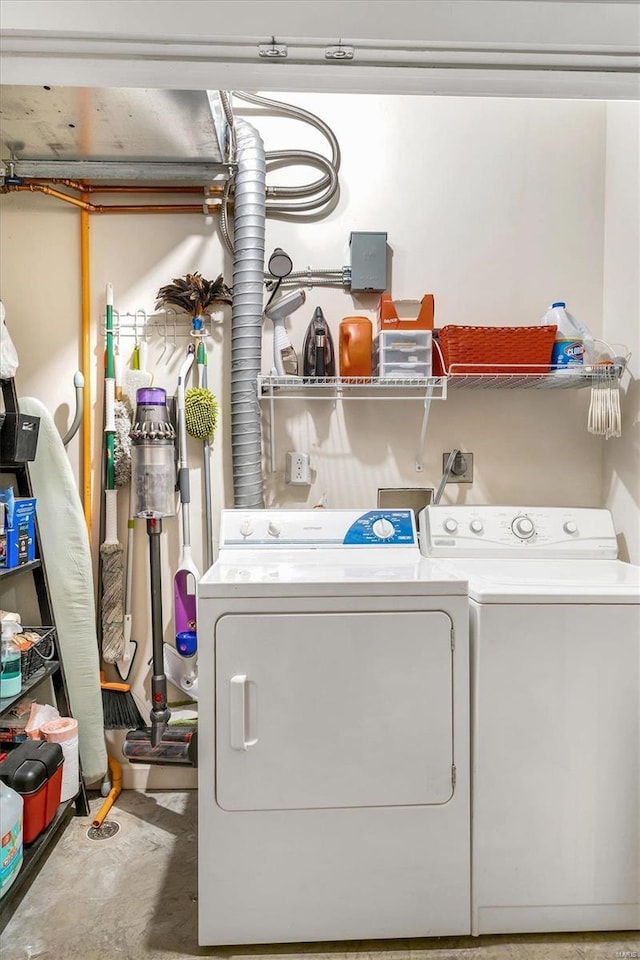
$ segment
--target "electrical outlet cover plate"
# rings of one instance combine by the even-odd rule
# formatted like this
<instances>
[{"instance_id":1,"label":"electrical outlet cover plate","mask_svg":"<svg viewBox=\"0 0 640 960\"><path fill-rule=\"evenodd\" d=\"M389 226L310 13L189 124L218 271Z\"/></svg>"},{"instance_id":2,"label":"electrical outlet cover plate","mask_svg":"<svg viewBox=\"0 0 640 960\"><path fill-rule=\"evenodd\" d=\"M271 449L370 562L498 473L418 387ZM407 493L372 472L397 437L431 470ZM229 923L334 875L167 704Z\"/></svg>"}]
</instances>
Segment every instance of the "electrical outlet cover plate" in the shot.
<instances>
[{"instance_id":1,"label":"electrical outlet cover plate","mask_svg":"<svg viewBox=\"0 0 640 960\"><path fill-rule=\"evenodd\" d=\"M456 475L452 470L446 483L473 483L473 454L462 451L460 451L461 456L465 458L466 466L464 473ZM443 453L442 462L442 470L445 470L448 459L450 455L450 451Z\"/></svg>"},{"instance_id":2,"label":"electrical outlet cover plate","mask_svg":"<svg viewBox=\"0 0 640 960\"><path fill-rule=\"evenodd\" d=\"M296 485L311 485L311 474L309 457L308 453L293 451L286 454L286 463L285 480L287 484Z\"/></svg>"}]
</instances>

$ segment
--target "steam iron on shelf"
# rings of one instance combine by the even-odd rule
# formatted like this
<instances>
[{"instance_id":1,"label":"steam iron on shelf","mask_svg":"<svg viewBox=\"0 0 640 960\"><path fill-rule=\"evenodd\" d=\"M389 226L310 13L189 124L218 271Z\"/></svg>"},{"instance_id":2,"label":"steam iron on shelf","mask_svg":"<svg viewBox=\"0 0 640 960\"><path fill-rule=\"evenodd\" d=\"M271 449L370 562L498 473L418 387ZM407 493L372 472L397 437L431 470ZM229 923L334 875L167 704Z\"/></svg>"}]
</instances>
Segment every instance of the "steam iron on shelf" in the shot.
<instances>
[{"instance_id":1,"label":"steam iron on shelf","mask_svg":"<svg viewBox=\"0 0 640 960\"><path fill-rule=\"evenodd\" d=\"M336 377L335 353L334 346L329 326L320 307L317 307L306 332L303 347L303 376L309 378Z\"/></svg>"}]
</instances>

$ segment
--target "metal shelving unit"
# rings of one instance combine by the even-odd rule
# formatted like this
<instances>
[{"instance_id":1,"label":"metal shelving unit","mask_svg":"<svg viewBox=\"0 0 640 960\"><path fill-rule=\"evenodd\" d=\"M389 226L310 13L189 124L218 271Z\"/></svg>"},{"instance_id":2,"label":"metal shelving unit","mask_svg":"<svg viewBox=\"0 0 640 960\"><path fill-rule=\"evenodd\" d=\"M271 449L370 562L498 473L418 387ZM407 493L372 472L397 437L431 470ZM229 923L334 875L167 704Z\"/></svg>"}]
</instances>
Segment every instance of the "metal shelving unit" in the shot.
<instances>
[{"instance_id":1,"label":"metal shelving unit","mask_svg":"<svg viewBox=\"0 0 640 960\"><path fill-rule=\"evenodd\" d=\"M20 693L10 697L0 698L0 716L7 711L17 702L34 688L46 679L56 674L60 668L60 663L54 659L42 664L41 668L24 682Z\"/></svg>"},{"instance_id":2,"label":"metal shelving unit","mask_svg":"<svg viewBox=\"0 0 640 960\"><path fill-rule=\"evenodd\" d=\"M261 376L258 380L259 397L271 399L300 399L304 400L331 399L371 400L378 399L390 400L425 399L445 399L447 394L447 377L413 378L347 378L335 377L313 378L266 376Z\"/></svg>"},{"instance_id":3,"label":"metal shelving unit","mask_svg":"<svg viewBox=\"0 0 640 960\"><path fill-rule=\"evenodd\" d=\"M0 903L0 931L6 926L21 898L34 878L73 812L74 805L78 815L85 816L89 815L89 805L80 767L79 789L76 797L61 804L52 822L34 842L24 848L22 867L12 886ZM12 705L45 680L50 678L57 708L62 716L71 716L66 682L62 663L57 655L57 637L54 631L55 659L43 661L43 667L25 681L19 694L0 700L0 715L10 709ZM55 627L45 566L41 557L20 566L0 571L0 597L5 586L13 587L18 577L31 577L37 598L41 624L47 627ZM0 474L13 477L12 483L18 496L31 497L33 493L27 463L0 462ZM0 381L5 412L18 412L18 402L13 379ZM39 536L36 516L36 547L39 554Z\"/></svg>"}]
</instances>

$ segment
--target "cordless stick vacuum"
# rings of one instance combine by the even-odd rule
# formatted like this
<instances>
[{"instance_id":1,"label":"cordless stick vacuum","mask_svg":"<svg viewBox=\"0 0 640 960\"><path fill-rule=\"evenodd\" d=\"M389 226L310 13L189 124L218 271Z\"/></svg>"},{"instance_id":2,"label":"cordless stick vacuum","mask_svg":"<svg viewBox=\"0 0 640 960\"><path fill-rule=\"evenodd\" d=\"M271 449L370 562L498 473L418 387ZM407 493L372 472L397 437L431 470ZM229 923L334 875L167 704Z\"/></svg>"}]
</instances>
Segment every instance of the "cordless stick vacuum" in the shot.
<instances>
[{"instance_id":1,"label":"cordless stick vacuum","mask_svg":"<svg viewBox=\"0 0 640 960\"><path fill-rule=\"evenodd\" d=\"M161 555L162 519L176 514L175 479L175 430L169 419L166 402L166 392L160 388L149 387L138 390L135 420L131 431L132 449L132 483L134 487L134 516L145 518L149 543L152 645L152 707L150 713L150 728L128 731L123 748L124 755L131 763L195 765L195 727L191 725L169 728L171 714L167 702L167 680L164 670L163 645Z\"/></svg>"}]
</instances>

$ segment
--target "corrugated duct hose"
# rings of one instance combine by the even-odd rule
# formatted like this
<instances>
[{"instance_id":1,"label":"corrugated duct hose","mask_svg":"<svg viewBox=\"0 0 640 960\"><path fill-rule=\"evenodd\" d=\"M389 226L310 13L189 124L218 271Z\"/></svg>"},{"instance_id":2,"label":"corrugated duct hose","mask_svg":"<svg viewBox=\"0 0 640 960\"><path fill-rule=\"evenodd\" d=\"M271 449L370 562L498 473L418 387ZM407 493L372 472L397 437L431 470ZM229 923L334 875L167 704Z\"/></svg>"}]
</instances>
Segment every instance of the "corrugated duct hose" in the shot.
<instances>
[{"instance_id":1,"label":"corrugated duct hose","mask_svg":"<svg viewBox=\"0 0 640 960\"><path fill-rule=\"evenodd\" d=\"M261 419L256 387L261 365L261 355L265 246L265 218L267 210L282 215L306 214L325 207L337 197L340 154L337 138L322 120L300 108L243 92L234 92L233 96L251 103L260 105L311 124L327 138L331 147L331 159L306 151L283 151L265 154L263 143L257 131L246 121L234 119L231 107L231 94L221 90L220 97L231 132L237 167L236 176L226 182L221 209L221 228L224 241L234 258L233 282L231 377L231 416L234 505L241 508L262 508L264 504L262 464ZM320 179L304 186L266 188L266 161L316 166L324 172ZM313 270L291 276L291 282L300 282L301 276L308 285L344 285L342 270ZM233 188L234 192L234 239L229 236L227 206Z\"/></svg>"},{"instance_id":2,"label":"corrugated duct hose","mask_svg":"<svg viewBox=\"0 0 640 960\"><path fill-rule=\"evenodd\" d=\"M245 121L235 120L237 172L235 179L234 220L234 247L231 370L231 422L234 505L241 508L262 508L264 504L262 462L261 423L256 387L261 365L261 354L265 245L266 172L264 146L258 132Z\"/></svg>"}]
</instances>

